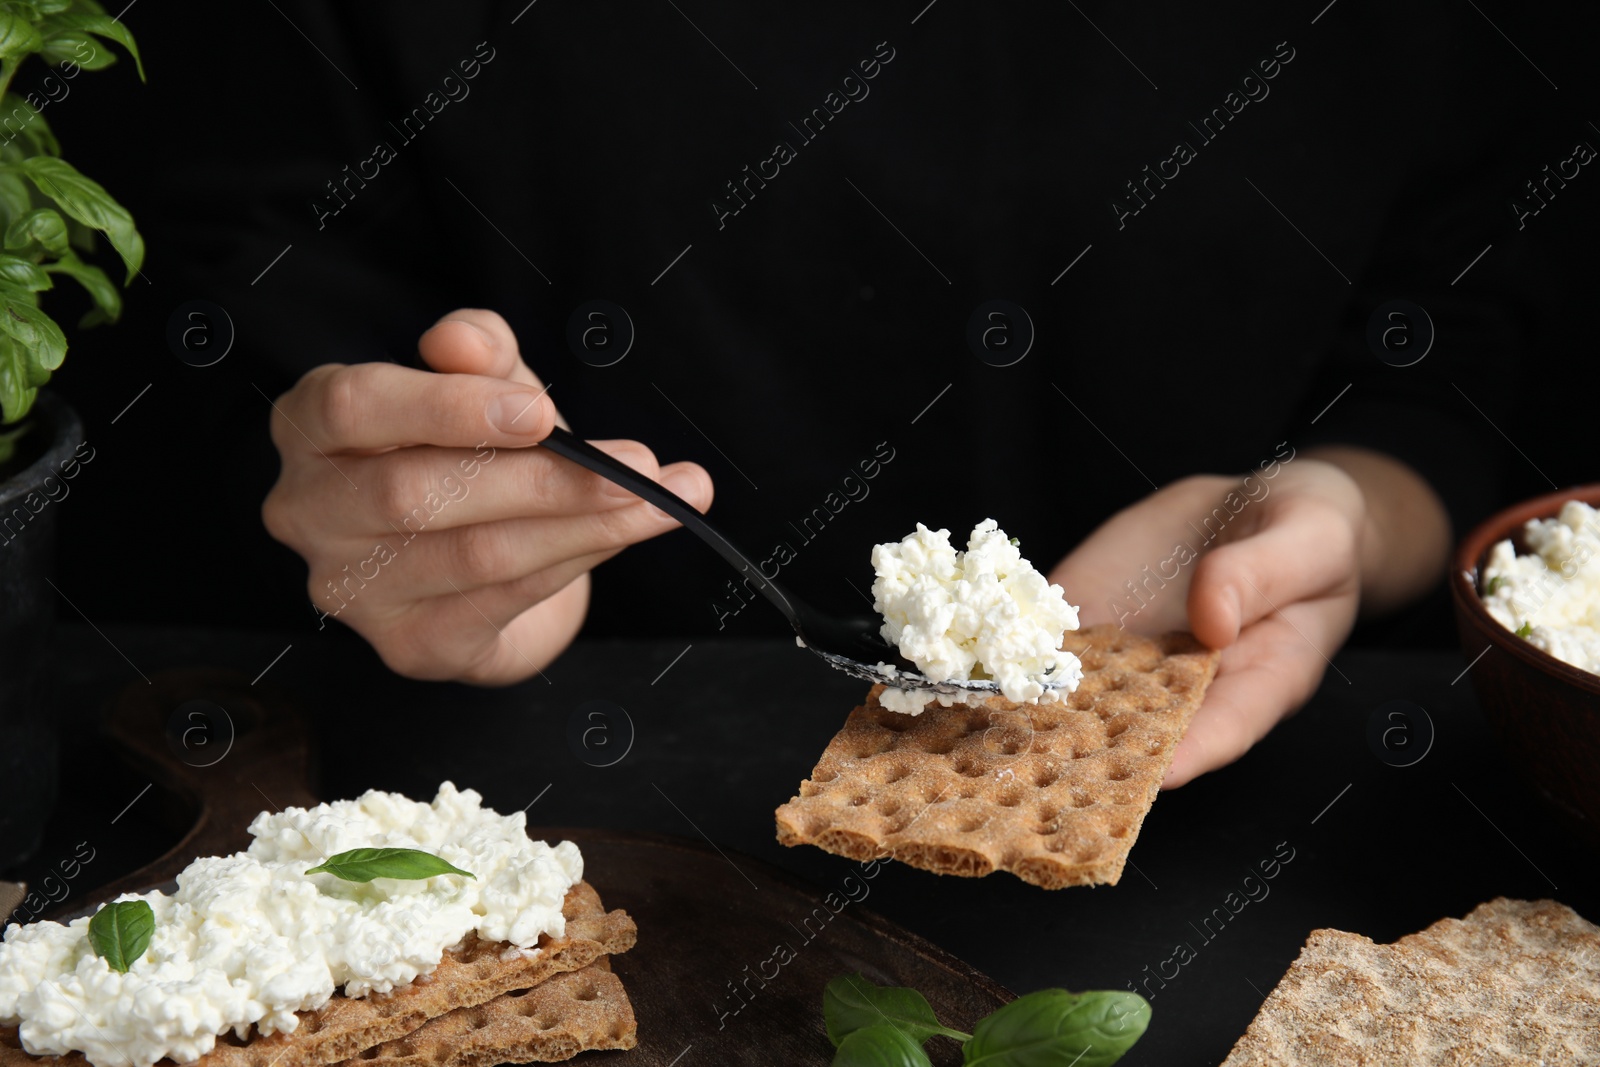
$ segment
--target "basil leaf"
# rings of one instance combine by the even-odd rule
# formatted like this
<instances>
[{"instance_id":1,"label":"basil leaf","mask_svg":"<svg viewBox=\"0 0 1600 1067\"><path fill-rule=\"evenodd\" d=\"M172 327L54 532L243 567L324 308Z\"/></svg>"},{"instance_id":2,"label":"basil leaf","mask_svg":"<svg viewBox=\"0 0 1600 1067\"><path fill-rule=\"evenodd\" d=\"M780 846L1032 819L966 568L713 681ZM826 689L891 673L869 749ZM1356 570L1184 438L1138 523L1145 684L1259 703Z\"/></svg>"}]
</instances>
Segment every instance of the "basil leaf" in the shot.
<instances>
[{"instance_id":1,"label":"basil leaf","mask_svg":"<svg viewBox=\"0 0 1600 1067\"><path fill-rule=\"evenodd\" d=\"M11 170L0 167L0 228L7 228L13 220L28 212L31 207L31 194L26 184L21 177Z\"/></svg>"},{"instance_id":2,"label":"basil leaf","mask_svg":"<svg viewBox=\"0 0 1600 1067\"><path fill-rule=\"evenodd\" d=\"M836 977L825 988L823 999L824 1018L829 1038L837 1048L850 1033L884 1024L897 1028L919 1044L937 1033L964 1041L970 1035L941 1026L933 1010L923 995L915 989L903 987L879 987L859 974Z\"/></svg>"},{"instance_id":3,"label":"basil leaf","mask_svg":"<svg viewBox=\"0 0 1600 1067\"><path fill-rule=\"evenodd\" d=\"M0 423L11 424L23 418L31 408L37 393L37 388L29 384L28 364L25 355L10 337L0 333L0 413L4 413Z\"/></svg>"},{"instance_id":4,"label":"basil leaf","mask_svg":"<svg viewBox=\"0 0 1600 1067\"><path fill-rule=\"evenodd\" d=\"M931 1061L920 1044L892 1025L878 1024L852 1032L841 1042L832 1061L833 1067L932 1067Z\"/></svg>"},{"instance_id":5,"label":"basil leaf","mask_svg":"<svg viewBox=\"0 0 1600 1067\"><path fill-rule=\"evenodd\" d=\"M124 24L102 14L67 13L55 15L50 19L52 26L89 33L112 39L121 44L133 58L141 81L146 80L137 46L131 33ZM79 61L79 65L91 69Z\"/></svg>"},{"instance_id":6,"label":"basil leaf","mask_svg":"<svg viewBox=\"0 0 1600 1067\"><path fill-rule=\"evenodd\" d=\"M33 182L43 194L52 198L66 214L95 229L103 231L124 262L128 270L125 284L133 279L144 258L144 243L135 226L131 215L96 182L83 175L66 161L50 156L37 156L17 162L14 166ZM63 247L59 250L65 252L65 233L63 227Z\"/></svg>"},{"instance_id":7,"label":"basil leaf","mask_svg":"<svg viewBox=\"0 0 1600 1067\"><path fill-rule=\"evenodd\" d=\"M68 343L58 325L33 303L33 294L5 280L0 280L0 331L15 341L28 369L29 385L42 385L48 378L49 372L61 367Z\"/></svg>"},{"instance_id":8,"label":"basil leaf","mask_svg":"<svg viewBox=\"0 0 1600 1067\"><path fill-rule=\"evenodd\" d=\"M88 929L88 938L95 954L105 959L112 969L124 973L147 952L154 928L154 915L149 903L143 900L125 900L103 906L91 919Z\"/></svg>"},{"instance_id":9,"label":"basil leaf","mask_svg":"<svg viewBox=\"0 0 1600 1067\"><path fill-rule=\"evenodd\" d=\"M60 156L59 142L39 108L35 107L25 96L9 91L0 102L0 110L6 117L4 128L7 144L20 137L33 149L32 154Z\"/></svg>"},{"instance_id":10,"label":"basil leaf","mask_svg":"<svg viewBox=\"0 0 1600 1067\"><path fill-rule=\"evenodd\" d=\"M46 266L43 271L54 273L64 273L78 280L94 301L96 309L85 315L79 326L92 325L88 320L93 316L95 323L103 321L116 322L122 310L122 299L116 286L100 267L86 263L70 253L57 261ZM0 271L4 270L4 257L0 257Z\"/></svg>"},{"instance_id":11,"label":"basil leaf","mask_svg":"<svg viewBox=\"0 0 1600 1067\"><path fill-rule=\"evenodd\" d=\"M22 249L32 241L37 241L44 249L57 255L65 254L69 248L67 227L65 221L58 212L49 208L38 208L21 215L12 221L6 230L4 244L7 249Z\"/></svg>"},{"instance_id":12,"label":"basil leaf","mask_svg":"<svg viewBox=\"0 0 1600 1067\"><path fill-rule=\"evenodd\" d=\"M455 867L439 857L423 851L406 848L363 848L344 852L328 858L320 865L307 870L306 874L329 873L345 881L366 883L378 877L413 880L424 879L443 874L457 874L475 878L473 874Z\"/></svg>"},{"instance_id":13,"label":"basil leaf","mask_svg":"<svg viewBox=\"0 0 1600 1067\"><path fill-rule=\"evenodd\" d=\"M30 291L37 291L51 288L53 284L47 273L36 264L29 260L6 254L0 254L0 280Z\"/></svg>"},{"instance_id":14,"label":"basil leaf","mask_svg":"<svg viewBox=\"0 0 1600 1067\"><path fill-rule=\"evenodd\" d=\"M54 65L61 65L69 61L86 70L102 69L113 64L117 57L108 49L96 49L94 40L89 34L73 30L56 30L52 32L47 24L44 44L39 53L42 58Z\"/></svg>"},{"instance_id":15,"label":"basil leaf","mask_svg":"<svg viewBox=\"0 0 1600 1067\"><path fill-rule=\"evenodd\" d=\"M964 1046L964 1064L990 1067L1105 1067L1116 1062L1143 1034L1150 1020L1150 1005L1138 994L1120 991L1092 991L1076 994L1060 989L1046 989L1020 997L976 1024L972 1040Z\"/></svg>"},{"instance_id":16,"label":"basil leaf","mask_svg":"<svg viewBox=\"0 0 1600 1067\"><path fill-rule=\"evenodd\" d=\"M24 15L7 10L0 10L0 59L11 59L37 51L42 45L43 41L41 36L30 20Z\"/></svg>"}]
</instances>

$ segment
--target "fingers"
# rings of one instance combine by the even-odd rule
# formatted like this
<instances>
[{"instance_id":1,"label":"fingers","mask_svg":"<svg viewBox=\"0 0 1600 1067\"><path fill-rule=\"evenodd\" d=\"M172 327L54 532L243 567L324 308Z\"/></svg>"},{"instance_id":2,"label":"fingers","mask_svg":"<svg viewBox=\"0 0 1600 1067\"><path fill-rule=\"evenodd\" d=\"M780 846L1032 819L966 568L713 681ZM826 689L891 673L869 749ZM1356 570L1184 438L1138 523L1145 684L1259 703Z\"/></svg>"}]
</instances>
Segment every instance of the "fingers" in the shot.
<instances>
[{"instance_id":1,"label":"fingers","mask_svg":"<svg viewBox=\"0 0 1600 1067\"><path fill-rule=\"evenodd\" d=\"M271 436L284 454L310 451L325 454L379 451L420 444L469 448L485 443L495 447L525 447L545 437L554 423L554 410L548 398L531 385L471 374L439 374L383 363L348 365L330 364L313 369L274 405Z\"/></svg>"},{"instance_id":2,"label":"fingers","mask_svg":"<svg viewBox=\"0 0 1600 1067\"><path fill-rule=\"evenodd\" d=\"M1327 666L1320 653L1286 621L1278 618L1257 623L1243 641L1224 650L1217 676L1208 688L1203 703L1174 752L1174 757L1162 784L1163 789L1179 787L1195 777L1235 761L1272 729L1277 722L1303 704L1315 691ZM1308 629L1315 640L1322 641L1311 610L1292 611L1295 625Z\"/></svg>"},{"instance_id":3,"label":"fingers","mask_svg":"<svg viewBox=\"0 0 1600 1067\"><path fill-rule=\"evenodd\" d=\"M1356 530L1342 508L1311 498L1286 499L1274 506L1257 532L1212 550L1198 561L1188 598L1188 618L1195 636L1212 648L1226 648L1236 640L1244 629L1282 607L1341 588L1352 588L1359 583Z\"/></svg>"},{"instance_id":4,"label":"fingers","mask_svg":"<svg viewBox=\"0 0 1600 1067\"><path fill-rule=\"evenodd\" d=\"M631 504L555 517L519 518L469 524L453 528L382 539L397 548L393 568L408 597L441 596L451 592L504 585L603 552L609 554L677 527L677 521L635 497ZM709 493L703 493L692 465L670 465L662 474L663 482L701 511L709 505ZM510 619L532 603L515 590L490 614L497 622ZM563 573L558 589L583 569Z\"/></svg>"},{"instance_id":5,"label":"fingers","mask_svg":"<svg viewBox=\"0 0 1600 1067\"><path fill-rule=\"evenodd\" d=\"M477 479L451 477L463 453L455 450L407 449L357 464L351 474L367 490L339 525L347 532L374 533L402 524L410 533L431 532L508 519L581 514L620 507L638 499L613 483L543 448L493 451L480 466ZM594 444L648 477L659 479L661 473L653 452L635 441L603 441ZM326 481L329 475L313 469L316 477Z\"/></svg>"},{"instance_id":6,"label":"fingers","mask_svg":"<svg viewBox=\"0 0 1600 1067\"><path fill-rule=\"evenodd\" d=\"M1178 551L1179 547L1194 538L1190 522L1213 506L1235 482L1227 477L1204 475L1182 479L1124 509L1102 523L1049 573L1049 580L1062 586L1069 603L1079 606L1082 626L1111 621L1138 632L1158 632L1185 627L1185 603L1192 571L1193 550Z\"/></svg>"},{"instance_id":7,"label":"fingers","mask_svg":"<svg viewBox=\"0 0 1600 1067\"><path fill-rule=\"evenodd\" d=\"M539 388L544 386L522 360L515 335L501 316L493 311L469 308L456 310L444 316L422 335L418 343L419 354L432 369L442 372L473 374L511 380Z\"/></svg>"},{"instance_id":8,"label":"fingers","mask_svg":"<svg viewBox=\"0 0 1600 1067\"><path fill-rule=\"evenodd\" d=\"M396 534L406 537L507 520L578 515L607 511L639 502L637 497L610 481L544 449L467 450L411 448L372 457L341 461L344 475L324 462L300 466L273 490L272 498L326 501L332 505L310 509L301 504L299 521L315 539L365 539ZM633 441L595 441L595 445L646 476L662 482L694 506L710 507L710 477L695 464L674 464L662 469L649 449ZM359 485L359 491L350 491L346 475ZM286 543L300 547L291 537Z\"/></svg>"}]
</instances>

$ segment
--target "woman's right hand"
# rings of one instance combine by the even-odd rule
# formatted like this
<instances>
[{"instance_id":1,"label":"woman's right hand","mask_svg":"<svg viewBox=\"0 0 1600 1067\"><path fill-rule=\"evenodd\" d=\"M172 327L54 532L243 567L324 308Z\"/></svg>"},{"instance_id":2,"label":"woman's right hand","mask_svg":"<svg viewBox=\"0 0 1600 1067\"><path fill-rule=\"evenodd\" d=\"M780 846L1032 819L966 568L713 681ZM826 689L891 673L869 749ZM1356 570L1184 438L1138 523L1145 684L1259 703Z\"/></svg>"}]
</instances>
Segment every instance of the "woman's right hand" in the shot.
<instances>
[{"instance_id":1,"label":"woman's right hand","mask_svg":"<svg viewBox=\"0 0 1600 1067\"><path fill-rule=\"evenodd\" d=\"M536 445L562 419L520 356L514 335L498 313L464 308L442 318L419 339L419 350L432 372L383 363L322 365L309 372L274 404L270 430L282 461L281 475L262 505L267 532L302 555L310 568L308 590L314 607L360 632L393 671L409 677L501 686L523 680L549 664L575 637L587 610L590 569L631 544L675 528L678 523L623 489ZM635 441L591 442L705 511L714 492L709 474L693 462L659 466L652 452Z\"/></svg>"}]
</instances>

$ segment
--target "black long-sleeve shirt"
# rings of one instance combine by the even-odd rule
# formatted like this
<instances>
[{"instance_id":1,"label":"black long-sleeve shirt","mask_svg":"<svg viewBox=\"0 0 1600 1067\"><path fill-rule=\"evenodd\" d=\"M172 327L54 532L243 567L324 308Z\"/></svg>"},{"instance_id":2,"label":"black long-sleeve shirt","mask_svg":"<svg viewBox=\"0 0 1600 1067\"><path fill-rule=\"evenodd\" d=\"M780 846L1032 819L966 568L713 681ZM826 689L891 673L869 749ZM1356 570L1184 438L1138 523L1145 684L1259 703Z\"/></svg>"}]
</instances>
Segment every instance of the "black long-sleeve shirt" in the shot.
<instances>
[{"instance_id":1,"label":"black long-sleeve shirt","mask_svg":"<svg viewBox=\"0 0 1600 1067\"><path fill-rule=\"evenodd\" d=\"M151 257L128 296L130 322L81 338L57 384L84 411L100 456L65 520L67 583L98 614L315 625L299 560L260 531L258 507L277 470L266 436L267 401L322 361L415 360L417 334L458 305L499 310L574 428L590 437L636 437L665 460L696 459L716 480L715 520L758 558L785 557L780 578L823 605L864 612L870 546L927 523L962 535L992 516L1046 569L1111 512L1190 472L1242 472L1321 441L1376 446L1415 466L1442 494L1458 532L1503 500L1510 457L1497 423L1567 279L1526 232L1546 221L1508 210L1528 180L1600 135L1554 112L1555 92L1470 8L1342 3L1318 13L1271 3L847 7L472 0L442 5L279 2L130 13L152 80L140 87L128 69L76 80L95 117L51 116L73 156L70 120L138 133L139 151L101 160L145 231ZM680 531L627 551L597 571L590 633L751 634L781 629L765 605L734 611L722 562ZM228 357L206 369L182 365L163 342L169 313L190 298L221 305L237 331ZM1422 322L1398 319L1387 362L1367 342L1374 310L1397 299L1425 309L1435 337L1420 363L1396 366L1427 342ZM105 541L154 555L136 569ZM148 381L152 390L113 424L108 420Z\"/></svg>"}]
</instances>

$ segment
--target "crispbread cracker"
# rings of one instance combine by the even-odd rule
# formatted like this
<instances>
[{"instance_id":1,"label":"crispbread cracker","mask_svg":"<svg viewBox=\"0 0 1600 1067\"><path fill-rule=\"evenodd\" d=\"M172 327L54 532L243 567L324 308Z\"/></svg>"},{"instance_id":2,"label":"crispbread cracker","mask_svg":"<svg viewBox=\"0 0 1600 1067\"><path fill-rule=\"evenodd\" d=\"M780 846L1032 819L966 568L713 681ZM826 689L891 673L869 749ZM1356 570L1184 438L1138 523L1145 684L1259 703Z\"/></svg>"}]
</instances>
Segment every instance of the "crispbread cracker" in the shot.
<instances>
[{"instance_id":1,"label":"crispbread cracker","mask_svg":"<svg viewBox=\"0 0 1600 1067\"><path fill-rule=\"evenodd\" d=\"M563 937L540 936L538 953L531 955L502 942L486 942L471 936L461 947L448 951L432 973L392 992L355 998L336 995L320 1009L297 1013L301 1023L293 1034L256 1035L242 1042L230 1032L219 1037L213 1050L194 1062L201 1067L316 1067L352 1057L373 1045L409 1034L428 1020L455 1009L477 1005L515 989L534 986L556 973L584 968L605 954L625 951L635 943L636 929L631 918L621 910L607 913L593 887L581 881L570 887L563 905L566 927ZM35 1067L45 1059L22 1050L17 1026L0 1026L0 1067ZM83 1054L75 1052L49 1059L49 1067L91 1067Z\"/></svg>"},{"instance_id":2,"label":"crispbread cracker","mask_svg":"<svg viewBox=\"0 0 1600 1067\"><path fill-rule=\"evenodd\" d=\"M1498 899L1475 908L1464 920L1448 918L1386 946L1361 936L1330 929L1316 930L1226 1060L1223 1067L1470 1064L1557 1067L1600 1062L1600 929L1558 902Z\"/></svg>"},{"instance_id":3,"label":"crispbread cracker","mask_svg":"<svg viewBox=\"0 0 1600 1067\"><path fill-rule=\"evenodd\" d=\"M591 1049L632 1049L636 1043L636 1023L632 1007L619 979L611 972L605 956L584 969L556 974L531 989L513 991L474 1007L457 1009L430 1021L406 1036L371 1048L338 1067L491 1067L495 1064L560 1061Z\"/></svg>"},{"instance_id":4,"label":"crispbread cracker","mask_svg":"<svg viewBox=\"0 0 1600 1067\"><path fill-rule=\"evenodd\" d=\"M1155 798L1174 751L1214 675L1219 656L1185 632L1145 638L1107 624L1069 632L1065 646L1083 660L1084 679L1064 703L1017 704L996 696L981 704L928 705L917 717L884 710L877 701L883 687L875 686L827 747L799 794L776 810L778 840L785 845L810 844L860 861L886 857L939 873L978 877L1003 869L1044 888L1118 882L1140 826Z\"/></svg>"}]
</instances>

